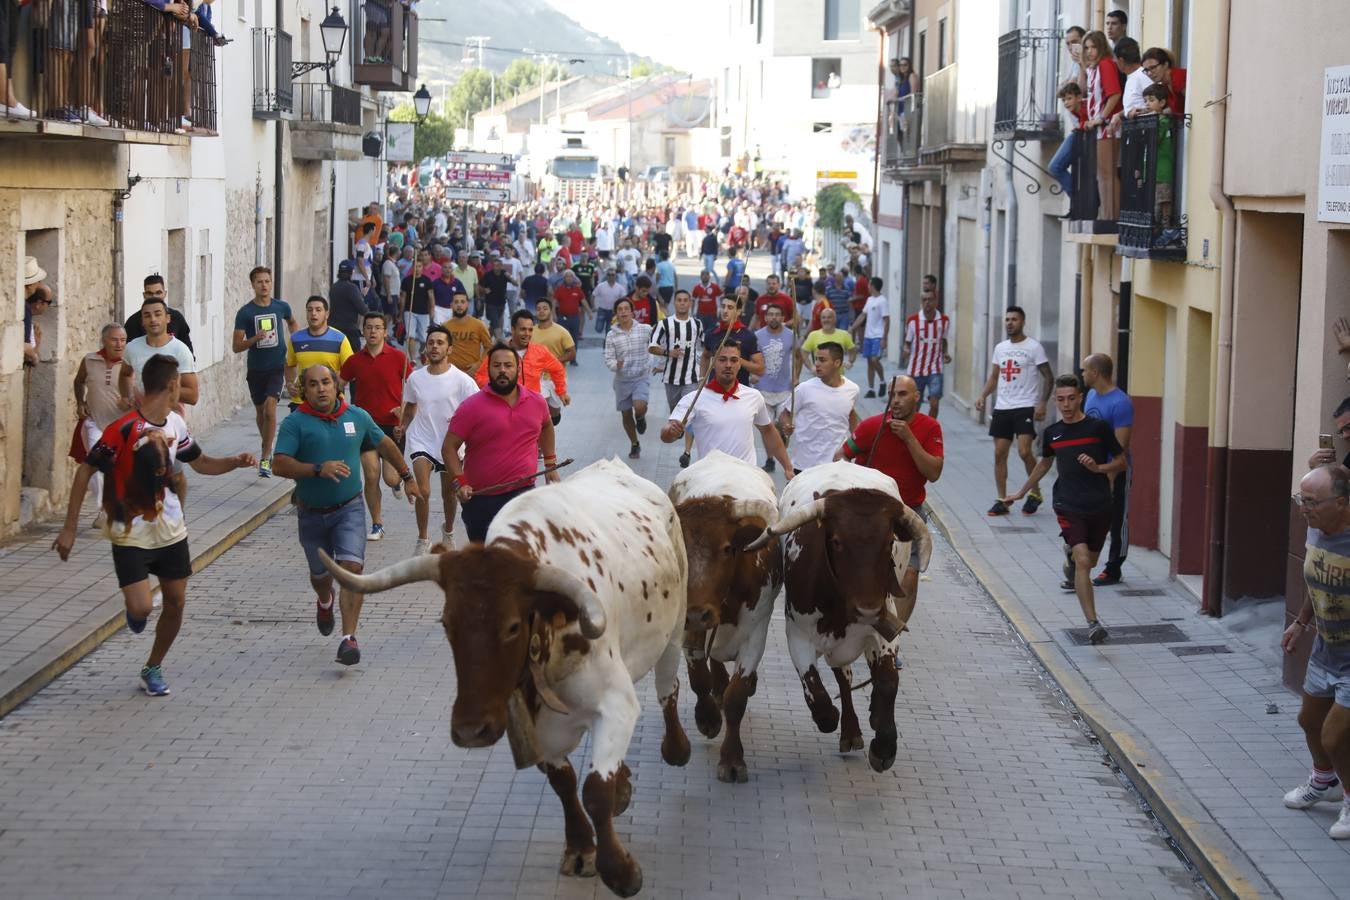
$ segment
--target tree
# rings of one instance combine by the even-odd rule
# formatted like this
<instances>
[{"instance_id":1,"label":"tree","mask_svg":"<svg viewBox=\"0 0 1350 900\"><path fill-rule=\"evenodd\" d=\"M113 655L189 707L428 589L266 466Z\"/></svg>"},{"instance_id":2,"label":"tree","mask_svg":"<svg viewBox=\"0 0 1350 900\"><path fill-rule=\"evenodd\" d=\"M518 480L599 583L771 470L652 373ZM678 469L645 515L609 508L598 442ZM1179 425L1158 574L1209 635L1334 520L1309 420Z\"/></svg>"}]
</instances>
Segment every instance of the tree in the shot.
<instances>
[{"instance_id":1,"label":"tree","mask_svg":"<svg viewBox=\"0 0 1350 900\"><path fill-rule=\"evenodd\" d=\"M641 78L666 71L668 67L663 66L659 66L650 60L642 59L633 64L631 68L631 77L636 78Z\"/></svg>"},{"instance_id":2,"label":"tree","mask_svg":"<svg viewBox=\"0 0 1350 900\"><path fill-rule=\"evenodd\" d=\"M456 127L471 127L470 119L476 113L488 108L491 102L493 87L493 75L485 69L473 68L463 73L451 89L446 103L445 118Z\"/></svg>"},{"instance_id":3,"label":"tree","mask_svg":"<svg viewBox=\"0 0 1350 900\"><path fill-rule=\"evenodd\" d=\"M552 82L566 77L567 72L557 63L548 63L541 67L533 58L523 57L513 61L498 79L498 97L514 96L539 84L542 71L545 82Z\"/></svg>"}]
</instances>

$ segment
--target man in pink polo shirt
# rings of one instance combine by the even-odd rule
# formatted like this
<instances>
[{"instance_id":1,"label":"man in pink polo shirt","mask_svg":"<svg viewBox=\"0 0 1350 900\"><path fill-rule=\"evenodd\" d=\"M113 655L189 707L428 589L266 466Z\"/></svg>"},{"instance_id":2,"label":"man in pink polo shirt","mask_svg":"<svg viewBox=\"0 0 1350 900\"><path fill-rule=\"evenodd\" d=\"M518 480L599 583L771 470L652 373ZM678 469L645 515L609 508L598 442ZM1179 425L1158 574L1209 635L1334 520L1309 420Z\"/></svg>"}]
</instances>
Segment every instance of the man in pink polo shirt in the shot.
<instances>
[{"instance_id":1,"label":"man in pink polo shirt","mask_svg":"<svg viewBox=\"0 0 1350 900\"><path fill-rule=\"evenodd\" d=\"M556 463L554 430L546 401L540 394L519 384L519 355L510 345L498 342L490 349L487 359L488 382L481 391L463 401L452 416L441 452L445 467L462 506L462 516L470 542L483 543L492 519L512 498L533 487L541 452L546 467ZM561 479L554 470L545 476L550 483ZM462 445L465 453L462 465L458 456Z\"/></svg>"}]
</instances>

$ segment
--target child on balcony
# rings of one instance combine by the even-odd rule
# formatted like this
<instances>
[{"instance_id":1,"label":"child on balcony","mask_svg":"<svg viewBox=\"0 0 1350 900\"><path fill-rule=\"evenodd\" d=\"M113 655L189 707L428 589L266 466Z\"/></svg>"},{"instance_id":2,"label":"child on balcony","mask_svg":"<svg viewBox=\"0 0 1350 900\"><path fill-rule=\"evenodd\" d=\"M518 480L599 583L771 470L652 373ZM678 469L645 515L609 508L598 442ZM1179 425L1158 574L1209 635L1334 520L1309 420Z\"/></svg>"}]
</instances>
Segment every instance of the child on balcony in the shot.
<instances>
[{"instance_id":1,"label":"child on balcony","mask_svg":"<svg viewBox=\"0 0 1350 900\"><path fill-rule=\"evenodd\" d=\"M1073 193L1073 176L1071 169L1075 151L1075 145L1086 120L1086 112L1082 87L1076 81L1069 81L1062 86L1057 95L1073 123L1073 129L1067 134L1048 166L1048 171L1058 182L1066 197L1072 198Z\"/></svg>"},{"instance_id":2,"label":"child on balcony","mask_svg":"<svg viewBox=\"0 0 1350 900\"><path fill-rule=\"evenodd\" d=\"M1168 107L1169 99L1169 89L1161 84L1151 84L1142 91L1147 113L1158 117L1157 151L1155 173L1155 217L1158 225L1165 229L1172 226L1173 187L1175 166L1175 141L1173 131L1173 120Z\"/></svg>"}]
</instances>

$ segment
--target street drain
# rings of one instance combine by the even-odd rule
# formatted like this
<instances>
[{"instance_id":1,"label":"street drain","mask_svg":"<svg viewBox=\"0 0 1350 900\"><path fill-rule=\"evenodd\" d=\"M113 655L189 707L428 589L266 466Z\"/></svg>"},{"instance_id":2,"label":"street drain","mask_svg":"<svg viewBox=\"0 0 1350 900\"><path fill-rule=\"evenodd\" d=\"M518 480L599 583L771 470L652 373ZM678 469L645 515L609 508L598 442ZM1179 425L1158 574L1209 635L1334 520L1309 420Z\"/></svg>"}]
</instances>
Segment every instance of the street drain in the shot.
<instances>
[{"instance_id":1,"label":"street drain","mask_svg":"<svg viewBox=\"0 0 1350 900\"><path fill-rule=\"evenodd\" d=\"M1155 624L1153 625L1138 625L1110 626L1107 645L1118 645L1162 643L1188 643L1190 639L1174 624ZM1064 631L1076 645L1089 645L1087 628L1065 629Z\"/></svg>"},{"instance_id":2,"label":"street drain","mask_svg":"<svg viewBox=\"0 0 1350 900\"><path fill-rule=\"evenodd\" d=\"M1123 590L1119 592L1121 596L1132 597L1160 597L1166 595L1163 590L1155 588L1145 588L1141 589L1131 589Z\"/></svg>"},{"instance_id":3,"label":"street drain","mask_svg":"<svg viewBox=\"0 0 1350 900\"><path fill-rule=\"evenodd\" d=\"M1232 650L1226 645L1192 645L1194 646L1174 647L1169 648L1176 656L1181 657L1222 654L1230 654Z\"/></svg>"}]
</instances>

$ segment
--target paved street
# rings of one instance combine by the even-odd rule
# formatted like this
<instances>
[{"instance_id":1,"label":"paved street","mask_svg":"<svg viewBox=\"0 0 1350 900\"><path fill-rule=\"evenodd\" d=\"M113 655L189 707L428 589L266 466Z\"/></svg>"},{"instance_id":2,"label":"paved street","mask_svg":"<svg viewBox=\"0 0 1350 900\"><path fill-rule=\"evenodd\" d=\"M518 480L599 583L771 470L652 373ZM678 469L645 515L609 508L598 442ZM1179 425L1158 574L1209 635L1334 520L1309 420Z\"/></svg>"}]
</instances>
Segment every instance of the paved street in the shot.
<instances>
[{"instance_id":1,"label":"paved street","mask_svg":"<svg viewBox=\"0 0 1350 900\"><path fill-rule=\"evenodd\" d=\"M338 638L320 638L290 511L273 518L192 580L185 629L165 667L174 695L158 700L140 695L136 675L151 636L121 632L0 723L0 880L8 894L30 897L588 897L609 895L597 880L563 879L555 870L563 844L560 806L539 772L514 772L506 743L487 751L461 751L449 742L448 719L455 688L451 655L438 623L440 594L412 585L369 600L362 625L363 663L348 671L332 662ZM861 754L839 757L835 736L815 732L787 657L780 612L746 724L750 784L725 786L715 780L716 746L696 735L687 688L680 704L696 750L686 769L667 768L659 759L661 720L649 685L642 686L644 710L628 759L634 773L634 804L617 825L647 874L643 897L1200 897L1190 875L1062 703L1061 697L951 548L939 543L906 649L897 714L902 746L892 771L874 774ZM625 449L595 338L584 347L558 449L581 464ZM387 540L371 546L369 566L389 564L412 550L411 511L386 499ZM665 486L677 468L677 448L660 445L651 429L637 471Z\"/></svg>"}]
</instances>

